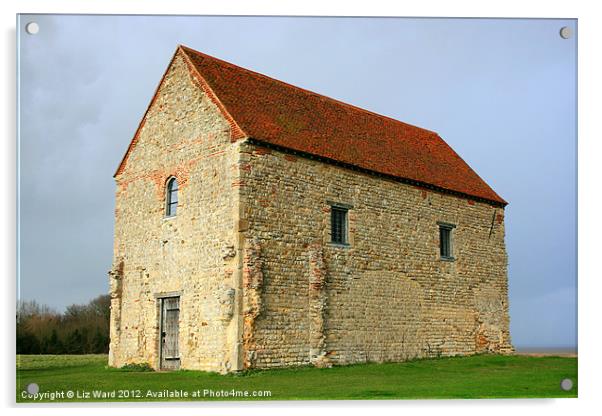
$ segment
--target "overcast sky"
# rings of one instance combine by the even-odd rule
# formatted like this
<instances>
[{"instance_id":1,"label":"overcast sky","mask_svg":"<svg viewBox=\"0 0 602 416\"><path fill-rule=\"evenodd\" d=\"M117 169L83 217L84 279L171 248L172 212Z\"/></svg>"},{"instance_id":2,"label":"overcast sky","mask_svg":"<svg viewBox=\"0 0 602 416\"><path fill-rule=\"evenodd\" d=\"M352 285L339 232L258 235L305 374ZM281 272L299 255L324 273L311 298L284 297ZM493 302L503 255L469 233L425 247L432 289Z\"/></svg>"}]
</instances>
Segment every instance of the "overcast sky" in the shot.
<instances>
[{"instance_id":1,"label":"overcast sky","mask_svg":"<svg viewBox=\"0 0 602 416\"><path fill-rule=\"evenodd\" d=\"M287 82L439 133L509 204L506 210L506 238L509 260L511 335L516 347L576 347L576 37L565 40L558 35L562 25L576 30L575 20L343 18L142 17L122 16L22 16L18 29L20 41L20 298L33 299L61 310L71 303L83 303L108 291L107 271L111 268L114 203L113 174L178 43ZM26 35L24 27L29 20L39 22L40 29L37 35Z\"/></svg>"}]
</instances>

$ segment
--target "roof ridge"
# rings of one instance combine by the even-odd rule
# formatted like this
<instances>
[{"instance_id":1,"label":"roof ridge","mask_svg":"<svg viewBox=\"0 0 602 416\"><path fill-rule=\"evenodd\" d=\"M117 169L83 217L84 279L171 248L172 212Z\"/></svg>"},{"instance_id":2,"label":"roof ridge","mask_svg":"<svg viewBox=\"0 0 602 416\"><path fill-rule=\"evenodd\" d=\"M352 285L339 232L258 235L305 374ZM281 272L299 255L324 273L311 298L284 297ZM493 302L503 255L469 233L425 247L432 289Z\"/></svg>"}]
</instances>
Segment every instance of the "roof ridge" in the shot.
<instances>
[{"instance_id":1,"label":"roof ridge","mask_svg":"<svg viewBox=\"0 0 602 416\"><path fill-rule=\"evenodd\" d=\"M201 89L205 90L204 86L210 91L205 91L207 94L209 99L214 102L225 118L230 125L230 133L232 141L248 136L236 121L226 106L215 92L208 81L205 79L196 66L191 60L186 50L196 51L179 44L177 50L181 51L188 68L194 71L193 77L194 75L202 80L196 80L205 85L200 85Z\"/></svg>"},{"instance_id":2,"label":"roof ridge","mask_svg":"<svg viewBox=\"0 0 602 416\"><path fill-rule=\"evenodd\" d=\"M274 81L316 97L334 102L364 113L381 118L385 118L396 123L418 129L436 136L440 137L438 133L432 130L401 121L390 116L385 115L369 110L357 106L323 94L320 94L302 87L297 86L270 76L243 67L210 55L204 53L183 45L178 46L185 51L189 51L195 54L217 61L222 64L229 67L233 67L233 69L242 71L265 78L271 81Z\"/></svg>"}]
</instances>

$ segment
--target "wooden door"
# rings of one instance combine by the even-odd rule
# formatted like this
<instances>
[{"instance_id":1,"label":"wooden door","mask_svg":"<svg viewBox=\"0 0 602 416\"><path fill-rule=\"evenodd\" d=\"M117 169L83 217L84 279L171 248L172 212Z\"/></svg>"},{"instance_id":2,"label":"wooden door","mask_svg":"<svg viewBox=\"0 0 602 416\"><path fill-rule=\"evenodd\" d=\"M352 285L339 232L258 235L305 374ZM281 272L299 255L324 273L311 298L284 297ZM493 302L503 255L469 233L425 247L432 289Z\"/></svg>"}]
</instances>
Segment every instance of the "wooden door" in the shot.
<instances>
[{"instance_id":1,"label":"wooden door","mask_svg":"<svg viewBox=\"0 0 602 416\"><path fill-rule=\"evenodd\" d=\"M161 323L160 358L161 362L160 367L164 370L176 370L180 368L179 345L179 321L180 301L180 297L169 297L161 299Z\"/></svg>"}]
</instances>

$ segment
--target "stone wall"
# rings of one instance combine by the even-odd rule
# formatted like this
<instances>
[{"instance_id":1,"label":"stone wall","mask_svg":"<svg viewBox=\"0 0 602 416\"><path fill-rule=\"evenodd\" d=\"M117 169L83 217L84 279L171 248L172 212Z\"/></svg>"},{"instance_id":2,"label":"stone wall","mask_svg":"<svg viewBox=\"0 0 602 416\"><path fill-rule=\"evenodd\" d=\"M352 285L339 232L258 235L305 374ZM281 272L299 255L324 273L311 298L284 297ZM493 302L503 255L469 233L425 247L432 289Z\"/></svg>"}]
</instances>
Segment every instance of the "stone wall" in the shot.
<instances>
[{"instance_id":1,"label":"stone wall","mask_svg":"<svg viewBox=\"0 0 602 416\"><path fill-rule=\"evenodd\" d=\"M110 365L118 367L129 363L147 363L157 369L159 349L159 297L170 293L180 295L180 345L181 368L208 370L225 372L238 367L236 345L238 334L237 320L232 317L239 313L236 305L237 243L233 219L237 209L238 165L237 145L231 143L231 126L220 113L215 103L198 86L188 70L185 56L177 52L135 137L134 143L116 177L115 239L113 268L110 273L111 291L111 326ZM175 218L165 218L165 185L170 176L175 176L179 184L179 202Z\"/></svg>"},{"instance_id":2,"label":"stone wall","mask_svg":"<svg viewBox=\"0 0 602 416\"><path fill-rule=\"evenodd\" d=\"M245 354L254 358L244 366L264 368L308 364L323 365L407 360L414 358L473 354L487 351L504 353L511 352L507 292L507 259L504 240L503 208L421 188L251 144L246 142L241 148L241 176L240 215L246 226L243 234L254 242L254 264L261 264L261 298L253 320L253 342L245 345ZM330 244L330 206L332 202L349 205L349 248ZM441 260L439 253L439 228L437 222L454 223L453 238L454 261Z\"/></svg>"}]
</instances>

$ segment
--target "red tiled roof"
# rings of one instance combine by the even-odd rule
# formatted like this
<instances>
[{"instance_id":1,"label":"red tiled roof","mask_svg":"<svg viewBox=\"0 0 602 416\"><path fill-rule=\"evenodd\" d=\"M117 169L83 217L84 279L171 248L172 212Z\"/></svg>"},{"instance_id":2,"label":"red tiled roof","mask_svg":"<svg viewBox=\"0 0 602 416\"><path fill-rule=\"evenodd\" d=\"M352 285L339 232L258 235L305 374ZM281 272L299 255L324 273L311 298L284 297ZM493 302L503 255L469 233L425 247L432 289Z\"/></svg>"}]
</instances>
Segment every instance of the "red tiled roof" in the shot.
<instances>
[{"instance_id":1,"label":"red tiled roof","mask_svg":"<svg viewBox=\"0 0 602 416\"><path fill-rule=\"evenodd\" d=\"M324 158L418 184L425 185L504 205L505 201L486 184L437 133L401 122L288 84L226 62L186 47L180 46L202 84L206 84L217 99L218 106L231 118L239 132L234 139L249 137L265 143Z\"/></svg>"}]
</instances>

